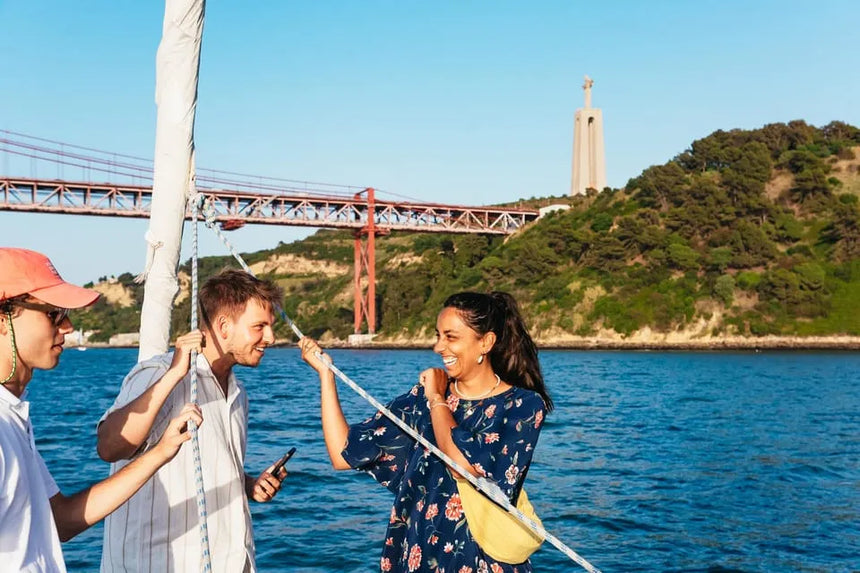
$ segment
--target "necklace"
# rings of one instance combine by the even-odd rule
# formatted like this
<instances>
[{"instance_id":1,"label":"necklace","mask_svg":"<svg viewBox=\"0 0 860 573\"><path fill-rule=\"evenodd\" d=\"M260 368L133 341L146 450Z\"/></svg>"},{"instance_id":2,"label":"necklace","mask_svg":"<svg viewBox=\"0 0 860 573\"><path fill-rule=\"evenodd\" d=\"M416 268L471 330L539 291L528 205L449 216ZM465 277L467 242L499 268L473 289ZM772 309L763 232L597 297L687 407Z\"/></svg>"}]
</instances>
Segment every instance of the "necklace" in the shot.
<instances>
[{"instance_id":1,"label":"necklace","mask_svg":"<svg viewBox=\"0 0 860 573\"><path fill-rule=\"evenodd\" d=\"M495 373L496 383L492 387L482 394L477 396L468 396L459 390L458 383L456 379L453 385L456 393L462 398L468 400L479 400L488 396L500 385L501 381L499 376Z\"/></svg>"}]
</instances>

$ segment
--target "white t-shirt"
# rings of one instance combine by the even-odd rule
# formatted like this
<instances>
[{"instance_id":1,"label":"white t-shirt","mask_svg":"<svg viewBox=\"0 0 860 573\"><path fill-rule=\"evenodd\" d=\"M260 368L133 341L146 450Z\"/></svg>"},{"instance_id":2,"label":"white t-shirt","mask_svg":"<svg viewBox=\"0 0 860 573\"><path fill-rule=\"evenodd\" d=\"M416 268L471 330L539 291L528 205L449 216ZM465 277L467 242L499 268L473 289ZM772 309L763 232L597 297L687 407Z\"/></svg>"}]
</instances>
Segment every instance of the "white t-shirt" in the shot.
<instances>
[{"instance_id":1,"label":"white t-shirt","mask_svg":"<svg viewBox=\"0 0 860 573\"><path fill-rule=\"evenodd\" d=\"M29 414L29 402L20 400L4 387L0 386L0 570L31 573L66 573L60 542L49 501L59 490L35 446Z\"/></svg>"},{"instance_id":2,"label":"white t-shirt","mask_svg":"<svg viewBox=\"0 0 860 573\"><path fill-rule=\"evenodd\" d=\"M197 360L198 382L198 400L204 420L198 432L206 503L210 555L213 572L256 572L250 512L245 491L244 467L247 439L248 401L244 386L230 373L227 400L202 353ZM174 459L163 467L127 502L106 519L101 572L135 572L182 573L199 571L201 555L193 451L190 441L182 448ZM131 402L162 377L170 366L173 354L165 354L138 364L124 380L118 397L102 418ZM151 431L141 451L148 449L157 443L169 423L190 400L190 372L172 391L157 415ZM130 462L124 460L111 465L111 475Z\"/></svg>"}]
</instances>

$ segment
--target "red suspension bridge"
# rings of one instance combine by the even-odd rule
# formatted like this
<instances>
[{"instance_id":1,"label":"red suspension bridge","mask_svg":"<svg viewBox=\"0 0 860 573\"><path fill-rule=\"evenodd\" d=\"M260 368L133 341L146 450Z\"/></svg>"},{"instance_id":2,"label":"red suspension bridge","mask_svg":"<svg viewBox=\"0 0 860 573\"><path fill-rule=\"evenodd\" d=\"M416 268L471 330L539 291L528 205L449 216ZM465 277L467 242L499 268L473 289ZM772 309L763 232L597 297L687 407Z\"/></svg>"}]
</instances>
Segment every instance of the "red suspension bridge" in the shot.
<instances>
[{"instance_id":1,"label":"red suspension bridge","mask_svg":"<svg viewBox=\"0 0 860 573\"><path fill-rule=\"evenodd\" d=\"M353 229L355 238L355 332L359 333L365 320L370 334L375 333L376 321L375 294L375 237L394 231L453 233L511 234L539 217L538 211L497 207L476 207L430 203L404 198L395 200L377 199L375 189L370 188L255 176L220 170L198 169L195 183L222 229L231 230L247 224L260 224ZM38 212L98 216L149 218L152 199L152 161L145 158L108 152L0 129L0 150L4 173L9 173L11 160L30 164L30 177L0 176L0 211ZM36 170L56 170L56 179L39 178ZM66 178L66 171L81 172L77 180ZM115 183L93 183L96 174Z\"/></svg>"}]
</instances>

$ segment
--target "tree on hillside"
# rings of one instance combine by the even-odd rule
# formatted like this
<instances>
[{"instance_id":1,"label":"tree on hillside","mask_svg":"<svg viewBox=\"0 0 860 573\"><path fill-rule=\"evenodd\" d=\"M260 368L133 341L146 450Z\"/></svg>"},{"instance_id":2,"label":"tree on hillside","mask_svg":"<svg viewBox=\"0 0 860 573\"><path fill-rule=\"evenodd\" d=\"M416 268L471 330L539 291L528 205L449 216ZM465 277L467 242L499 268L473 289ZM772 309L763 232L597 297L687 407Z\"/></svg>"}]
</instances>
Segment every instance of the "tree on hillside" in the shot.
<instances>
[{"instance_id":1,"label":"tree on hillside","mask_svg":"<svg viewBox=\"0 0 860 573\"><path fill-rule=\"evenodd\" d=\"M430 293L430 282L423 269L419 266L414 266L389 275L381 286L380 298L381 330L392 333L403 329L406 324L407 320L421 315Z\"/></svg>"},{"instance_id":2,"label":"tree on hillside","mask_svg":"<svg viewBox=\"0 0 860 573\"><path fill-rule=\"evenodd\" d=\"M759 130L756 139L765 145L769 150L772 159L777 160L783 152L788 149L792 140L791 129L787 124L781 123L772 123L764 126Z\"/></svg>"},{"instance_id":3,"label":"tree on hillside","mask_svg":"<svg viewBox=\"0 0 860 573\"><path fill-rule=\"evenodd\" d=\"M641 219L631 216L626 216L618 219L614 235L624 246L625 250L630 254L635 255L642 251L642 236L645 228L645 224Z\"/></svg>"},{"instance_id":4,"label":"tree on hillside","mask_svg":"<svg viewBox=\"0 0 860 573\"><path fill-rule=\"evenodd\" d=\"M798 149L785 152L779 159L778 166L786 168L795 175L805 171L817 170L826 173L829 171L829 166L824 162L822 158L808 149Z\"/></svg>"},{"instance_id":5,"label":"tree on hillside","mask_svg":"<svg viewBox=\"0 0 860 573\"><path fill-rule=\"evenodd\" d=\"M827 289L825 283L826 274L820 266L814 263L802 263L790 269L780 268L772 269L765 274L758 288L761 300L766 303L771 303L777 312L787 312L789 316L798 317L814 317L826 315L830 302L830 294Z\"/></svg>"},{"instance_id":6,"label":"tree on hillside","mask_svg":"<svg viewBox=\"0 0 860 573\"><path fill-rule=\"evenodd\" d=\"M819 129L827 141L850 142L860 144L860 129L844 122L838 121L833 121Z\"/></svg>"},{"instance_id":7,"label":"tree on hillside","mask_svg":"<svg viewBox=\"0 0 860 573\"><path fill-rule=\"evenodd\" d=\"M733 229L729 230L729 244L733 254L731 266L735 268L750 268L767 264L778 252L775 246L759 226L745 220L739 220Z\"/></svg>"},{"instance_id":8,"label":"tree on hillside","mask_svg":"<svg viewBox=\"0 0 860 573\"><path fill-rule=\"evenodd\" d=\"M482 235L470 235L459 236L455 242L455 266L458 268L471 268L487 255L489 246L489 242L486 236Z\"/></svg>"},{"instance_id":9,"label":"tree on hillside","mask_svg":"<svg viewBox=\"0 0 860 573\"><path fill-rule=\"evenodd\" d=\"M825 240L833 244L833 256L838 262L843 262L860 257L860 209L857 204L857 196L843 195L833 208L833 220L825 229L822 235Z\"/></svg>"},{"instance_id":10,"label":"tree on hillside","mask_svg":"<svg viewBox=\"0 0 860 573\"><path fill-rule=\"evenodd\" d=\"M796 149L810 144L814 141L816 134L816 128L808 124L802 120L793 120L787 123L789 129L788 134L789 142L788 149Z\"/></svg>"},{"instance_id":11,"label":"tree on hillside","mask_svg":"<svg viewBox=\"0 0 860 573\"><path fill-rule=\"evenodd\" d=\"M697 173L691 176L688 192L681 205L668 211L664 216L663 223L667 229L676 232L689 239L705 240L713 231L721 226L730 224L736 217L736 208L732 205L724 187L718 184L718 180L712 175L702 175Z\"/></svg>"},{"instance_id":12,"label":"tree on hillside","mask_svg":"<svg viewBox=\"0 0 860 573\"><path fill-rule=\"evenodd\" d=\"M725 139L726 133L720 130L704 138L694 141L691 145L690 149L680 155L678 158L679 163L689 171L697 171L704 172L708 170L719 170L727 165L727 160L725 152Z\"/></svg>"},{"instance_id":13,"label":"tree on hillside","mask_svg":"<svg viewBox=\"0 0 860 573\"><path fill-rule=\"evenodd\" d=\"M661 166L653 166L648 168L637 178L632 179L628 182L627 189L636 190L634 197L642 206L656 208L662 211L668 210L671 205L677 205L683 202L683 197L687 188L687 177L685 172L678 163L671 162Z\"/></svg>"},{"instance_id":14,"label":"tree on hillside","mask_svg":"<svg viewBox=\"0 0 860 573\"><path fill-rule=\"evenodd\" d=\"M583 259L588 267L600 271L611 272L619 270L625 265L626 257L626 251L625 246L617 237L610 235L597 235L585 254Z\"/></svg>"},{"instance_id":15,"label":"tree on hillside","mask_svg":"<svg viewBox=\"0 0 860 573\"><path fill-rule=\"evenodd\" d=\"M761 183L762 185L770 180L772 172L773 163L768 148L763 143L755 141L750 141L730 154L732 158L729 167L741 176Z\"/></svg>"},{"instance_id":16,"label":"tree on hillside","mask_svg":"<svg viewBox=\"0 0 860 573\"><path fill-rule=\"evenodd\" d=\"M802 171L795 176L794 184L790 190L791 195L794 200L810 210L816 210L826 205L833 195L831 184L823 171L815 169L808 169Z\"/></svg>"}]
</instances>

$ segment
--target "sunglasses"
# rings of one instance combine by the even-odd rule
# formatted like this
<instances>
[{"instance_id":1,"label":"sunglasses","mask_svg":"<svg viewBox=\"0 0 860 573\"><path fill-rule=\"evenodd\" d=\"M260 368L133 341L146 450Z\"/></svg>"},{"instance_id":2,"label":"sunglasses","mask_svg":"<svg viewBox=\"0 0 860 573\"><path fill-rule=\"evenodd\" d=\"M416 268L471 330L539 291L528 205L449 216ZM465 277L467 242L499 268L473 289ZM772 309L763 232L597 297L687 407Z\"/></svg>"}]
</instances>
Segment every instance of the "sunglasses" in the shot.
<instances>
[{"instance_id":1,"label":"sunglasses","mask_svg":"<svg viewBox=\"0 0 860 573\"><path fill-rule=\"evenodd\" d=\"M49 319L54 326L60 326L65 321L69 314L69 309L56 307L52 305L27 302L16 302L15 305L23 308L43 312Z\"/></svg>"}]
</instances>

